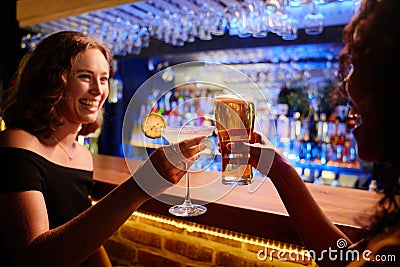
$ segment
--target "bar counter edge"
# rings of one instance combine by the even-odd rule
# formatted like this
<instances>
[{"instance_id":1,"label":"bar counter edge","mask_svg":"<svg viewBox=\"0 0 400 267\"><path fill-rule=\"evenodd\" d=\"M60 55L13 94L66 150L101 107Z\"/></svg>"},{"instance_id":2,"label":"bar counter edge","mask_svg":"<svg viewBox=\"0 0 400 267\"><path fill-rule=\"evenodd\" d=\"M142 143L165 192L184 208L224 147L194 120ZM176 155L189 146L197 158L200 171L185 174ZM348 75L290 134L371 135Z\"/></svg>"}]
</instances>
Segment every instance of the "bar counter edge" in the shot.
<instances>
[{"instance_id":1,"label":"bar counter edge","mask_svg":"<svg viewBox=\"0 0 400 267\"><path fill-rule=\"evenodd\" d=\"M302 244L276 190L267 177L266 181L262 185L262 194L246 195L245 190L231 191L225 198L206 204L207 212L201 216L185 218L176 217L168 213L170 205L153 198L147 201L138 210L147 212L180 220L180 219L195 223L246 234L252 236L265 238L298 245ZM358 234L368 229L364 226L368 225L368 218L374 211L373 207L380 198L380 194L357 189L333 187L306 183L311 192L331 220L352 239L357 238ZM140 165L141 161L137 160L126 160L122 157L94 154L94 179L96 183L91 196L95 199L99 199L104 196L124 180L131 176L127 163L134 168ZM238 198L246 199L245 205L238 205ZM169 194L168 198L177 198L177 202L184 199Z\"/></svg>"}]
</instances>

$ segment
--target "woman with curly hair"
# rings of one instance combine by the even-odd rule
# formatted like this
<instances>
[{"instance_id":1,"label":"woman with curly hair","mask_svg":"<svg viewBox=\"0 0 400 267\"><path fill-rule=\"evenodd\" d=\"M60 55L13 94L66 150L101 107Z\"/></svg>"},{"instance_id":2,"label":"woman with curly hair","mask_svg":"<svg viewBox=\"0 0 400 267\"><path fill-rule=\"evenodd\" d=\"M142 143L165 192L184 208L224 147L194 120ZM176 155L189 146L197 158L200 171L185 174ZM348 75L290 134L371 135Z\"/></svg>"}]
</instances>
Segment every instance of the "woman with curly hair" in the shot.
<instances>
[{"instance_id":1,"label":"woman with curly hair","mask_svg":"<svg viewBox=\"0 0 400 267\"><path fill-rule=\"evenodd\" d=\"M0 133L0 164L1 174L0 197L0 266L64 266L68 267L81 266L103 267L112 265L102 245L129 217L142 203L178 182L184 174L184 170L176 167L186 162L190 165L205 147L201 142L204 137L189 139L180 143L159 148L137 169L133 176L122 183L95 205L91 205L90 192L93 185L93 161L91 152L76 141L78 134L86 134L92 132L101 125L101 110L109 91L109 81L112 59L108 49L96 40L78 32L67 31L56 33L42 40L34 50L28 52L22 60L16 74L15 81L7 96L2 114L7 128ZM143 189L146 181L150 186ZM176 154L177 145L180 150Z\"/></svg>"},{"instance_id":2,"label":"woman with curly hair","mask_svg":"<svg viewBox=\"0 0 400 267\"><path fill-rule=\"evenodd\" d=\"M320 208L294 168L277 150L270 169L267 163L270 156L269 148L262 148L258 145L250 148L252 165L262 173L270 177L280 196L298 233L307 249L315 252L317 263L321 266L400 266L400 211L399 207L400 147L399 136L393 125L399 121L400 84L397 67L400 61L400 27L396 26L400 17L400 0L363 0L359 11L345 27L343 33L344 48L340 56L339 75L342 81L338 89L346 97L351 108L349 115L354 117L357 122L352 132L357 142L358 155L362 160L380 164L385 170L379 182L383 186L384 198L376 205L376 214L371 220L371 225L367 226L369 234L358 240L351 240L333 224ZM341 259L330 257L325 252L330 249L336 249L337 255L348 255ZM337 244L339 240L350 245L339 252ZM358 250L360 258L352 258L349 250ZM237 144L230 149L249 149L241 144L240 148ZM254 138L255 142L261 142L261 135L257 134ZM381 260L387 256L387 261Z\"/></svg>"}]
</instances>

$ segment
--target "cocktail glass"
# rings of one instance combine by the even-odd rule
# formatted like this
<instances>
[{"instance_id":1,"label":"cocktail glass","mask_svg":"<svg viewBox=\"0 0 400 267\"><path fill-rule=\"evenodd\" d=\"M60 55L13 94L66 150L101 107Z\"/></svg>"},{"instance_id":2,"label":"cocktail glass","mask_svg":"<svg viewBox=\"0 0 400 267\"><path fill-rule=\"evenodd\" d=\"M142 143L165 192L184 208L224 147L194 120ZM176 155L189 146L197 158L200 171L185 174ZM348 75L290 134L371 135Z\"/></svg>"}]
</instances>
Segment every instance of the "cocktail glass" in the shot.
<instances>
[{"instance_id":1,"label":"cocktail glass","mask_svg":"<svg viewBox=\"0 0 400 267\"><path fill-rule=\"evenodd\" d=\"M162 135L166 140L172 144L183 140L200 136L210 136L215 128L214 126L173 126L168 126L162 130ZM174 215L182 217L189 217L201 215L207 211L207 208L201 205L191 203L190 190L190 185L189 172L188 167L186 162L184 162L184 169L187 171L185 175L186 184L185 189L186 190L184 202L182 204L173 206L169 210L169 212Z\"/></svg>"}]
</instances>

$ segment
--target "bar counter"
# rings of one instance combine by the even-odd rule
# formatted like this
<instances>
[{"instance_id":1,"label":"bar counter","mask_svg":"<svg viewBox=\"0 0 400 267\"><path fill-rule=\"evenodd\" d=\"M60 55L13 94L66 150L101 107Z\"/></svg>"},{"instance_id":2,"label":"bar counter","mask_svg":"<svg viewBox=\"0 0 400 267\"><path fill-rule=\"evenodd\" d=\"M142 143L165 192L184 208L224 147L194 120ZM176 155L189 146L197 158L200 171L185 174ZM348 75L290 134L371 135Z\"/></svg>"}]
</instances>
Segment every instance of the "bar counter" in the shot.
<instances>
[{"instance_id":1,"label":"bar counter","mask_svg":"<svg viewBox=\"0 0 400 267\"><path fill-rule=\"evenodd\" d=\"M200 216L188 218L179 218L187 221L247 234L298 245L303 245L296 233L283 204L271 181L267 178L256 176L255 181L261 183L257 189L250 193L248 186L235 186L225 195L206 204L207 212ZM365 231L365 225L368 225L368 218L374 211L373 207L380 198L382 194L357 189L325 186L306 183L311 192L329 218L343 231L351 237L355 237L360 231ZM138 167L141 161L112 156L94 154L94 179L96 183L92 196L95 199L99 199L123 181L131 176L128 168L127 161L131 170ZM139 210L176 218L168 212L170 205L155 199L151 199L142 205ZM202 185L216 181L220 175L220 172L207 171L203 172L191 173L191 187L195 188ZM172 189L165 192L167 199L175 199L177 204L182 203L184 194ZM197 195L195 191L191 198L209 202L208 196ZM185 178L179 182L184 186Z\"/></svg>"}]
</instances>

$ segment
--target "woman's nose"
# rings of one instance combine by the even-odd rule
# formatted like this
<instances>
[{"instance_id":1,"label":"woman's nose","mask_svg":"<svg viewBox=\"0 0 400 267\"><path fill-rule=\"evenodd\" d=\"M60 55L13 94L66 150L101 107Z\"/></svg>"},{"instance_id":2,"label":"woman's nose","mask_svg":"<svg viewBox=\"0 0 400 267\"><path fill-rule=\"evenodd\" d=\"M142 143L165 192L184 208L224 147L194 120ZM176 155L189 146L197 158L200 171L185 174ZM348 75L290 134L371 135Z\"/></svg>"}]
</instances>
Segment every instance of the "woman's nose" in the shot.
<instances>
[{"instance_id":1,"label":"woman's nose","mask_svg":"<svg viewBox=\"0 0 400 267\"><path fill-rule=\"evenodd\" d=\"M99 80L96 80L91 86L90 93L97 95L99 95L103 93L103 91L102 86L103 86Z\"/></svg>"}]
</instances>

